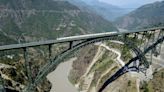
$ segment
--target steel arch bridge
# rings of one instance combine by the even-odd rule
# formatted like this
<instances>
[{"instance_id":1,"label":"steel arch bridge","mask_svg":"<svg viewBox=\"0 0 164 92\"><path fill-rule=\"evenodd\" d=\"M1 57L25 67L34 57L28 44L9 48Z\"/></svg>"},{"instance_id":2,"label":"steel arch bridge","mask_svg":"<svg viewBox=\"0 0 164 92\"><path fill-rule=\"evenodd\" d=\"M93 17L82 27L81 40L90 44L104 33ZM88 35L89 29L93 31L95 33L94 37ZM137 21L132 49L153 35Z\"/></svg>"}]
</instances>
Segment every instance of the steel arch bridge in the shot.
<instances>
[{"instance_id":1,"label":"steel arch bridge","mask_svg":"<svg viewBox=\"0 0 164 92\"><path fill-rule=\"evenodd\" d=\"M149 67L150 61L152 61L152 55L159 55L161 50L161 48L164 38L164 27L155 27L157 28L152 28L140 30L136 30L129 32L109 32L105 33L93 34L77 36L59 38L55 40L44 41L27 43L23 44L16 44L10 45L0 46L0 51L3 51L15 49L23 49L24 53L25 64L29 83L28 83L27 87L23 90L22 91L26 92L30 92L34 90L34 89L42 80L46 78L46 76L51 72L49 71L55 70L58 65L63 62L64 62L64 59L74 52L81 48L90 44L107 40L115 40L123 42L128 48L136 54L136 57L132 58L129 62L104 83L100 89L99 88L99 92L102 92L106 87L108 85L122 75L128 72L133 71L138 72L142 72ZM48 46L49 52L49 60L46 65L39 69L39 71L35 79L32 78L32 74L29 62L27 57L28 53L27 49L32 47L36 47L38 46ZM69 48L66 50L57 55L52 60L52 45L56 44L60 44L58 43L69 43ZM146 56L144 56L148 53L152 54L151 55L151 60L147 60ZM134 40L139 40L141 44L139 44Z\"/></svg>"}]
</instances>

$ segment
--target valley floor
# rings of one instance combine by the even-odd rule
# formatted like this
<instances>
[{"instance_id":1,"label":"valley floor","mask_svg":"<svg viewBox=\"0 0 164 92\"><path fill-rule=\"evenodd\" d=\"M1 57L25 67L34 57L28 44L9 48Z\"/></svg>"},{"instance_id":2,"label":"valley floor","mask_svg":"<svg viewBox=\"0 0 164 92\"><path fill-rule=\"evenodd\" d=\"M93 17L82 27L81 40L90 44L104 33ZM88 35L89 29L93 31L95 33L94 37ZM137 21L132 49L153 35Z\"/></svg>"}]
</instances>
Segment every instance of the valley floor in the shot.
<instances>
[{"instance_id":1,"label":"valley floor","mask_svg":"<svg viewBox=\"0 0 164 92\"><path fill-rule=\"evenodd\" d=\"M52 84L51 92L80 92L97 92L98 89L106 79L107 78L110 76L120 68L125 65L125 63L122 59L121 57L121 53L119 50L119 49L112 48L104 43L97 43L94 45L98 46L98 48L97 52L93 58L91 62L88 66L85 72L81 77L76 84L76 85L71 84L68 79L69 74L72 68L72 65L73 61L77 60L77 58L73 58L64 63L60 64L58 68L47 76L48 79ZM154 92L152 87L154 82L153 80L157 77L153 78L155 69L160 69L160 70L164 68L163 63L161 56L159 57L153 57L154 62L153 63L147 71L146 76L142 73L138 73L132 72L126 74L119 78L108 86L104 91L105 92L144 92L145 88L141 88L145 85L142 83L146 83L143 81L147 81L147 83L146 88L147 86L149 90L150 88L150 92ZM103 71L98 75L99 77L96 82L95 80L95 76L97 71L94 71L94 67L96 67L96 63L98 63L100 58L104 55L105 51L112 53L110 58L114 58L114 62L112 63L111 63L110 67ZM123 44L123 43L112 41L110 41L116 43ZM163 76L164 78L164 74L162 71ZM106 50L101 50L104 49Z\"/></svg>"}]
</instances>

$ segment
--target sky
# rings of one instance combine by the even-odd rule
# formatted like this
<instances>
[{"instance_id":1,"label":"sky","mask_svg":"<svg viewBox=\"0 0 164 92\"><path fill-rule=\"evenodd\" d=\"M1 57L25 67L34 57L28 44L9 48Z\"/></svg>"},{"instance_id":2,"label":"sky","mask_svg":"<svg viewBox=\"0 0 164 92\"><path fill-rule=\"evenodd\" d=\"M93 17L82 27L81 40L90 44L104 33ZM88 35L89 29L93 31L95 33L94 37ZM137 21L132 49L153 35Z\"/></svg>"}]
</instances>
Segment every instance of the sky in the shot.
<instances>
[{"instance_id":1,"label":"sky","mask_svg":"<svg viewBox=\"0 0 164 92\"><path fill-rule=\"evenodd\" d=\"M99 0L99 1L107 3L118 6L124 8L137 8L145 4L152 3L158 1L163 1L161 0Z\"/></svg>"}]
</instances>

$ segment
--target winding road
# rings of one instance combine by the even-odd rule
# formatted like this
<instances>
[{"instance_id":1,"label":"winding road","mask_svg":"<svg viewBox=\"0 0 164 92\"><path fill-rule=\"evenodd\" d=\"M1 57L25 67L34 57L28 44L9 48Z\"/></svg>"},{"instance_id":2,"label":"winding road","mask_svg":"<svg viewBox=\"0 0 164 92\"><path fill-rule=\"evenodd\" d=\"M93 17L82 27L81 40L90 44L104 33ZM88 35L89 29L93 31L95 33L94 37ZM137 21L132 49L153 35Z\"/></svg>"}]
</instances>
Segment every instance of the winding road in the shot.
<instances>
[{"instance_id":1,"label":"winding road","mask_svg":"<svg viewBox=\"0 0 164 92\"><path fill-rule=\"evenodd\" d=\"M115 49L111 48L110 48L106 45L104 44L99 45L107 49L108 50L113 52L117 54L118 56L117 55L117 60L121 65L122 67L125 66L125 62L122 61L121 57L121 53Z\"/></svg>"}]
</instances>

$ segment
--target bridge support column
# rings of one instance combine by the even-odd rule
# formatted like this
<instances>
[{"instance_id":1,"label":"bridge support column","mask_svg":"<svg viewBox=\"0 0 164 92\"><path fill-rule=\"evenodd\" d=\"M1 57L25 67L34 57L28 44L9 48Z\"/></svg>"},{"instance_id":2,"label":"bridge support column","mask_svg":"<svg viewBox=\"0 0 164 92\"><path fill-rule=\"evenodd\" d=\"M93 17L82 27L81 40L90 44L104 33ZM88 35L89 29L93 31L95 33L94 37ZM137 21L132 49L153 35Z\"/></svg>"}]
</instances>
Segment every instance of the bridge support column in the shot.
<instances>
[{"instance_id":1,"label":"bridge support column","mask_svg":"<svg viewBox=\"0 0 164 92\"><path fill-rule=\"evenodd\" d=\"M52 44L50 44L48 45L49 55L49 60L52 61Z\"/></svg>"},{"instance_id":2,"label":"bridge support column","mask_svg":"<svg viewBox=\"0 0 164 92\"><path fill-rule=\"evenodd\" d=\"M134 39L138 38L138 34L140 33L134 33L134 35L133 39Z\"/></svg>"},{"instance_id":3,"label":"bridge support column","mask_svg":"<svg viewBox=\"0 0 164 92\"><path fill-rule=\"evenodd\" d=\"M4 85L4 82L2 77L0 73L0 92L6 92Z\"/></svg>"},{"instance_id":4,"label":"bridge support column","mask_svg":"<svg viewBox=\"0 0 164 92\"><path fill-rule=\"evenodd\" d=\"M155 32L155 30L154 30L152 31L151 32L151 33L146 32L146 35L145 39L149 40L147 42L146 44L145 42L144 49L144 50L148 47L151 41L152 34L153 35L154 35L153 31Z\"/></svg>"},{"instance_id":5,"label":"bridge support column","mask_svg":"<svg viewBox=\"0 0 164 92\"><path fill-rule=\"evenodd\" d=\"M164 29L161 29L160 31L157 39L158 39L163 36L164 36ZM159 48L157 52L160 54L161 52L163 41L159 46Z\"/></svg>"},{"instance_id":6,"label":"bridge support column","mask_svg":"<svg viewBox=\"0 0 164 92\"><path fill-rule=\"evenodd\" d=\"M29 64L28 55L27 48L23 48L24 52L25 66L26 69L25 69L27 73L28 81L29 81L28 86L32 84L33 82L31 69L31 65Z\"/></svg>"},{"instance_id":7,"label":"bridge support column","mask_svg":"<svg viewBox=\"0 0 164 92\"><path fill-rule=\"evenodd\" d=\"M123 37L124 42L126 42L128 38L126 37L130 34L124 34Z\"/></svg>"},{"instance_id":8,"label":"bridge support column","mask_svg":"<svg viewBox=\"0 0 164 92\"><path fill-rule=\"evenodd\" d=\"M153 48L151 51L150 61L152 64L153 56L154 51L156 51L156 48ZM153 34L152 32L153 35L151 44L152 43L153 43L155 39L155 30Z\"/></svg>"},{"instance_id":9,"label":"bridge support column","mask_svg":"<svg viewBox=\"0 0 164 92\"><path fill-rule=\"evenodd\" d=\"M141 40L141 46L140 44L139 49L143 50L142 49L142 45L144 41L145 43L145 38L144 40L145 36L145 32L144 32L140 35L142 35Z\"/></svg>"},{"instance_id":10,"label":"bridge support column","mask_svg":"<svg viewBox=\"0 0 164 92\"><path fill-rule=\"evenodd\" d=\"M73 41L70 41L69 44L69 49L72 49L73 45Z\"/></svg>"}]
</instances>

